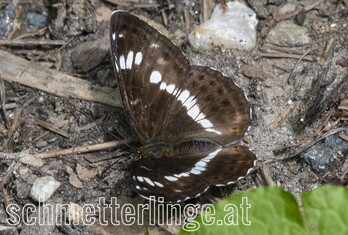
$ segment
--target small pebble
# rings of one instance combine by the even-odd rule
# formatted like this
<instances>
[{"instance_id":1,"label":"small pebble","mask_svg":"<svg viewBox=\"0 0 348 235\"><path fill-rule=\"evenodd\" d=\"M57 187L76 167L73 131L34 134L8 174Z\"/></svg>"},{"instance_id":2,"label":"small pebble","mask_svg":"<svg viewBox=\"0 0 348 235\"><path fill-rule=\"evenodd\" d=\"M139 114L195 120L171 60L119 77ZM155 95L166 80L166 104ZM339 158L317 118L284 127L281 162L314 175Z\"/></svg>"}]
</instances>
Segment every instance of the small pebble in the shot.
<instances>
[{"instance_id":1,"label":"small pebble","mask_svg":"<svg viewBox=\"0 0 348 235\"><path fill-rule=\"evenodd\" d=\"M0 37L5 37L10 30L13 24L13 21L15 17L15 14L13 4L10 3L4 8L0 10Z\"/></svg>"},{"instance_id":2,"label":"small pebble","mask_svg":"<svg viewBox=\"0 0 348 235\"><path fill-rule=\"evenodd\" d=\"M190 33L189 38L189 42L196 50L209 50L218 47L223 51L227 49L252 50L256 43L256 27L258 23L255 12L243 4L238 2L228 2L223 8L221 4L216 5L210 20L196 27L193 32Z\"/></svg>"},{"instance_id":3,"label":"small pebble","mask_svg":"<svg viewBox=\"0 0 348 235\"><path fill-rule=\"evenodd\" d=\"M272 28L267 36L266 41L273 44L281 46L286 46L290 47L297 46L301 46L308 45L312 43L312 40L310 36L307 28L300 26L296 24L291 21L283 21L279 23L273 28Z\"/></svg>"},{"instance_id":4,"label":"small pebble","mask_svg":"<svg viewBox=\"0 0 348 235\"><path fill-rule=\"evenodd\" d=\"M10 226L8 226L0 225L0 234L7 235L18 235L18 233L16 227Z\"/></svg>"},{"instance_id":5,"label":"small pebble","mask_svg":"<svg viewBox=\"0 0 348 235\"><path fill-rule=\"evenodd\" d=\"M60 186L61 184L60 182L56 180L51 176L44 176L46 177L41 177L36 179L34 182L30 192L30 195L35 201L40 202L44 202L48 200Z\"/></svg>"},{"instance_id":6,"label":"small pebble","mask_svg":"<svg viewBox=\"0 0 348 235\"><path fill-rule=\"evenodd\" d=\"M47 26L48 22L48 16L40 12L33 11L35 12L28 12L27 16L27 20L29 24L37 28L42 28L46 26Z\"/></svg>"}]
</instances>

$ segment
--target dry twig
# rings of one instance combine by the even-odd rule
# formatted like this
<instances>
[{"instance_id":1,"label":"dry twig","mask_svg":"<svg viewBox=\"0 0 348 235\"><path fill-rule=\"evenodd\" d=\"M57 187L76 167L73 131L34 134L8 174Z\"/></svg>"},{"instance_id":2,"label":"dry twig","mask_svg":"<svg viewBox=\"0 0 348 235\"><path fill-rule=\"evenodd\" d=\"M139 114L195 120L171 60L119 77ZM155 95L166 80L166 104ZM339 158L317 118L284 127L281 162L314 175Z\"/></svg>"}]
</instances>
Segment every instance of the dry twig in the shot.
<instances>
[{"instance_id":1,"label":"dry twig","mask_svg":"<svg viewBox=\"0 0 348 235\"><path fill-rule=\"evenodd\" d=\"M85 80L77 78L67 74L41 66L40 63L33 63L29 66L31 62L7 52L0 50L0 73L4 80L11 82L17 82L23 85L42 90L49 93L69 98L70 97L106 104L108 105L121 107L121 101L118 93L116 89L105 87L96 86ZM24 72L23 68L27 68Z\"/></svg>"},{"instance_id":2,"label":"dry twig","mask_svg":"<svg viewBox=\"0 0 348 235\"><path fill-rule=\"evenodd\" d=\"M117 141L113 141L99 144L90 145L86 146L82 146L66 149L60 150L56 150L39 153L40 154L35 155L35 157L40 159L49 158L67 155L72 154L78 154L90 152L105 150L121 146L126 144L130 141L126 140L121 140Z\"/></svg>"}]
</instances>

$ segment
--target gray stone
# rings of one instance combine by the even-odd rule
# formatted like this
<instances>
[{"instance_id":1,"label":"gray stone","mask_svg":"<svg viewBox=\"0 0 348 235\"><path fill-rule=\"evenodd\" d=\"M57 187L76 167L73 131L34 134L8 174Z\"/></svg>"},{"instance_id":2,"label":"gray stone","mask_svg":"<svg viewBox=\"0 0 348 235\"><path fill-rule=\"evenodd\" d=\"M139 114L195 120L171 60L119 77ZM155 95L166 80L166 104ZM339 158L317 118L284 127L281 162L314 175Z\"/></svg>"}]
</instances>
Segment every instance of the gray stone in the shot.
<instances>
[{"instance_id":1,"label":"gray stone","mask_svg":"<svg viewBox=\"0 0 348 235\"><path fill-rule=\"evenodd\" d=\"M11 226L6 226L0 225L0 234L3 235L18 235L17 229L15 227Z\"/></svg>"},{"instance_id":2,"label":"gray stone","mask_svg":"<svg viewBox=\"0 0 348 235\"><path fill-rule=\"evenodd\" d=\"M34 182L30 192L30 195L35 201L40 202L44 202L52 196L56 190L60 187L61 183L56 180L51 176L46 176L36 179Z\"/></svg>"},{"instance_id":3,"label":"gray stone","mask_svg":"<svg viewBox=\"0 0 348 235\"><path fill-rule=\"evenodd\" d=\"M296 24L291 21L283 21L279 23L273 28L272 28L267 36L267 42L277 45L282 46L287 46L291 47L296 46L302 46L307 45L312 43L312 40L307 29L307 28L300 26Z\"/></svg>"},{"instance_id":4,"label":"gray stone","mask_svg":"<svg viewBox=\"0 0 348 235\"><path fill-rule=\"evenodd\" d=\"M243 4L238 2L227 2L227 7L223 7L219 3L215 8L211 17L211 19L196 27L189 35L189 42L196 50L209 50L218 47L222 50L229 49L250 50L256 45L256 26L258 22L254 11Z\"/></svg>"}]
</instances>

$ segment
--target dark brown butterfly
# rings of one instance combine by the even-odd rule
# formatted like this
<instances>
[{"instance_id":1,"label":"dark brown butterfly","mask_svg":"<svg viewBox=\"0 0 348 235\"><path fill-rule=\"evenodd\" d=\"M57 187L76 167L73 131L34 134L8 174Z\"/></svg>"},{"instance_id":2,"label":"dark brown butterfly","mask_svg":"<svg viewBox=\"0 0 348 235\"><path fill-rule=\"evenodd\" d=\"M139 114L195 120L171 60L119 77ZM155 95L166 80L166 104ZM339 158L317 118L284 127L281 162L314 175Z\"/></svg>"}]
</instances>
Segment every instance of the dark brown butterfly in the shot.
<instances>
[{"instance_id":1,"label":"dark brown butterfly","mask_svg":"<svg viewBox=\"0 0 348 235\"><path fill-rule=\"evenodd\" d=\"M250 119L250 108L247 100L242 90L230 78L211 68L191 65L180 49L158 31L133 14L123 11L116 11L111 15L110 26L111 50L115 71L126 116L141 145L139 159L133 163L133 178L136 190L144 199L153 196L157 200L162 196L166 202L180 201L199 196L203 192L211 185L221 186L230 184L246 173L253 165L256 156L244 146L233 145L242 138L249 127Z\"/></svg>"}]
</instances>

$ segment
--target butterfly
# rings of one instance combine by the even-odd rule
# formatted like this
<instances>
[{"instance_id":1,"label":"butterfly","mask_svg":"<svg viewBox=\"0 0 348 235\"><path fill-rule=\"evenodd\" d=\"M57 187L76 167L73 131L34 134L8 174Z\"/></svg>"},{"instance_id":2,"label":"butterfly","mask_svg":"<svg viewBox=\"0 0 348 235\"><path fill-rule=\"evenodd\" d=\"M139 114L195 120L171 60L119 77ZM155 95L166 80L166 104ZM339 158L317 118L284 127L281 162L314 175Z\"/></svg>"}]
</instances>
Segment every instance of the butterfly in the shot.
<instances>
[{"instance_id":1,"label":"butterfly","mask_svg":"<svg viewBox=\"0 0 348 235\"><path fill-rule=\"evenodd\" d=\"M244 176L253 165L256 157L247 147L236 144L245 134L250 124L250 107L242 89L235 84L232 79L209 67L192 65L178 47L157 30L137 16L125 11L114 11L110 20L110 34L112 61L119 88L126 117L140 144L137 160L133 162L132 171L132 177L136 192L141 196L147 199L163 200L167 202L177 202L197 197L208 189L211 185L222 186L234 183L240 177Z\"/></svg>"}]
</instances>

